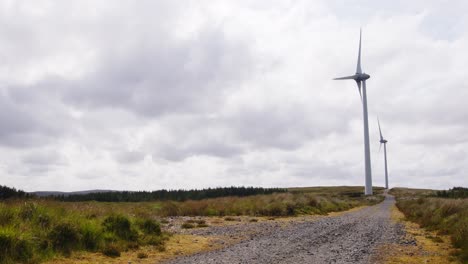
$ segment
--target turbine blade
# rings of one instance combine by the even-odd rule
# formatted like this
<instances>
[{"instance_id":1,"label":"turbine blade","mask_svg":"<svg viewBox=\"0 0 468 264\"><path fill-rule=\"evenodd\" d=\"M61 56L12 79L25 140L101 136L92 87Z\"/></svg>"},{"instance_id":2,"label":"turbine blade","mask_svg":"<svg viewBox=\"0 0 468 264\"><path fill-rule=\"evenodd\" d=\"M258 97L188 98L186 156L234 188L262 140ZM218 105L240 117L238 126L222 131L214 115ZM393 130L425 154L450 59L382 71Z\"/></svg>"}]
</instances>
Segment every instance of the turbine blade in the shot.
<instances>
[{"instance_id":1,"label":"turbine blade","mask_svg":"<svg viewBox=\"0 0 468 264\"><path fill-rule=\"evenodd\" d=\"M357 64L356 73L362 73L361 64L361 41L362 33L362 29L360 29L360 35L359 46L358 59Z\"/></svg>"},{"instance_id":2,"label":"turbine blade","mask_svg":"<svg viewBox=\"0 0 468 264\"><path fill-rule=\"evenodd\" d=\"M356 79L356 81L358 88L361 100L362 103L363 98L362 100L361 86L361 81L357 81Z\"/></svg>"},{"instance_id":3,"label":"turbine blade","mask_svg":"<svg viewBox=\"0 0 468 264\"><path fill-rule=\"evenodd\" d=\"M355 79L356 77L356 75L351 75L353 76L349 76L343 77L335 78L332 80L342 80L351 79Z\"/></svg>"},{"instance_id":4,"label":"turbine blade","mask_svg":"<svg viewBox=\"0 0 468 264\"><path fill-rule=\"evenodd\" d=\"M378 120L378 125L379 129L380 139L383 140L383 136L381 130L379 119Z\"/></svg>"},{"instance_id":5,"label":"turbine blade","mask_svg":"<svg viewBox=\"0 0 468 264\"><path fill-rule=\"evenodd\" d=\"M379 152L380 153L382 145L382 143L380 143Z\"/></svg>"}]
</instances>

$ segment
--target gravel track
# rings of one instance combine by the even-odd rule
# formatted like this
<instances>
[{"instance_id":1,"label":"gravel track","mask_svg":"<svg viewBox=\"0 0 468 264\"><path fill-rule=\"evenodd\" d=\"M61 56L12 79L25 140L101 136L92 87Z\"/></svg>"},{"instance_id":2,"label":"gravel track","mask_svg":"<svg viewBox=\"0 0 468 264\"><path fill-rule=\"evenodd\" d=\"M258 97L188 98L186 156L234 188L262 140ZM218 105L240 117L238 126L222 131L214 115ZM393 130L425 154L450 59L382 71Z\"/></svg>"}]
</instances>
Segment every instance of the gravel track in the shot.
<instances>
[{"instance_id":1,"label":"gravel track","mask_svg":"<svg viewBox=\"0 0 468 264\"><path fill-rule=\"evenodd\" d=\"M401 226L390 221L390 210L395 201L393 196L387 195L383 203L334 217L326 217L313 221L293 223L283 227L276 224L256 224L256 232L251 232L247 239L228 247L214 251L176 258L168 262L172 264L181 263L371 263L371 257L376 247L382 243L402 243L404 232ZM208 229L204 232L208 235L230 232L241 234L242 230L231 230L227 228ZM246 231L250 232L253 225L246 225ZM243 229L237 225L236 229Z\"/></svg>"}]
</instances>

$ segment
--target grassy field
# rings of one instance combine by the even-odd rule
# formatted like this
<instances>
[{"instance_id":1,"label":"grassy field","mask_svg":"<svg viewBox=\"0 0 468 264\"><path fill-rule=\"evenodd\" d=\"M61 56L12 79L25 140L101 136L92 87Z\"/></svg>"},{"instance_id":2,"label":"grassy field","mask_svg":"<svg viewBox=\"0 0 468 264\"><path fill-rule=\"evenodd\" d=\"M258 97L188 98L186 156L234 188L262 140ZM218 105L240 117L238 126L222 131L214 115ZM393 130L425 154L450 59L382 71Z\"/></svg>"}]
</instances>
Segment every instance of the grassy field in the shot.
<instances>
[{"instance_id":1,"label":"grassy field","mask_svg":"<svg viewBox=\"0 0 468 264\"><path fill-rule=\"evenodd\" d=\"M432 190L414 189L396 188L391 190L391 194L395 195L397 199L397 206L400 211L404 213L405 217L409 220L419 224L422 227L432 231L437 231L438 234L450 236L453 246L458 249L455 255L464 263L468 262L468 198L437 198L438 192ZM436 237L432 239L438 239Z\"/></svg>"},{"instance_id":2,"label":"grassy field","mask_svg":"<svg viewBox=\"0 0 468 264\"><path fill-rule=\"evenodd\" d=\"M291 188L288 192L244 197L228 197L178 202L173 201L120 203L112 202L63 202L52 200L35 198L23 199L10 199L0 202L0 263L36 263L69 256L75 252L95 252L104 256L117 257L125 252L151 248L155 251L164 251L166 242L170 235L161 231L161 222L165 223L165 217L172 216L272 216L276 217L315 214L324 214L347 210L358 206L375 204L383 200L383 196L379 195L368 197L362 195L363 187L316 187L312 188ZM383 191L377 188L376 193Z\"/></svg>"}]
</instances>

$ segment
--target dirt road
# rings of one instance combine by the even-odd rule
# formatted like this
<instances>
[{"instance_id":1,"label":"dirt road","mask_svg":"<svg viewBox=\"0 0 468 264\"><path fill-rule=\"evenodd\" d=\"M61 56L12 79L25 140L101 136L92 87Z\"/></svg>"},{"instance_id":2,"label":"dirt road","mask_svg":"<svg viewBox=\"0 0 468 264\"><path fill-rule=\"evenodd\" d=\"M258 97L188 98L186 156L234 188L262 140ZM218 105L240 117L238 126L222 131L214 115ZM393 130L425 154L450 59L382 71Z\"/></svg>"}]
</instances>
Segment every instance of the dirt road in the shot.
<instances>
[{"instance_id":1,"label":"dirt road","mask_svg":"<svg viewBox=\"0 0 468 264\"><path fill-rule=\"evenodd\" d=\"M334 217L327 217L312 221L291 224L284 227L275 224L266 226L258 225L261 230L242 242L219 250L174 259L167 263L295 263L371 263L371 258L379 244L397 242L401 239L403 232L401 226L390 222L390 209L395 202L393 196L387 196L383 203ZM230 231L219 229L208 231L212 233Z\"/></svg>"}]
</instances>

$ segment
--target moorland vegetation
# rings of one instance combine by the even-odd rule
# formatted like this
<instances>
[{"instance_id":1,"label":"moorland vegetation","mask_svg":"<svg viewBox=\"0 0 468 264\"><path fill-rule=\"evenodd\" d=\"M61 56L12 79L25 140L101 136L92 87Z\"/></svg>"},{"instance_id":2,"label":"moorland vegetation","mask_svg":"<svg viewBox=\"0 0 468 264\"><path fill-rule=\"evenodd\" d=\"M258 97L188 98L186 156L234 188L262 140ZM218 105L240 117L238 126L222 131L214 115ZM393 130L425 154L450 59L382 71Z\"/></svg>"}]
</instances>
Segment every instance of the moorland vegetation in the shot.
<instances>
[{"instance_id":1,"label":"moorland vegetation","mask_svg":"<svg viewBox=\"0 0 468 264\"><path fill-rule=\"evenodd\" d=\"M468 207L467 188L456 187L449 190L442 191L438 191L415 189L398 188L392 189L391 193L395 195L397 199L397 206L400 211L404 213L405 217L409 220L417 223L422 227L433 231L437 231L439 235L449 235L453 245L457 250L453 253L464 263L468 263Z\"/></svg>"}]
</instances>

